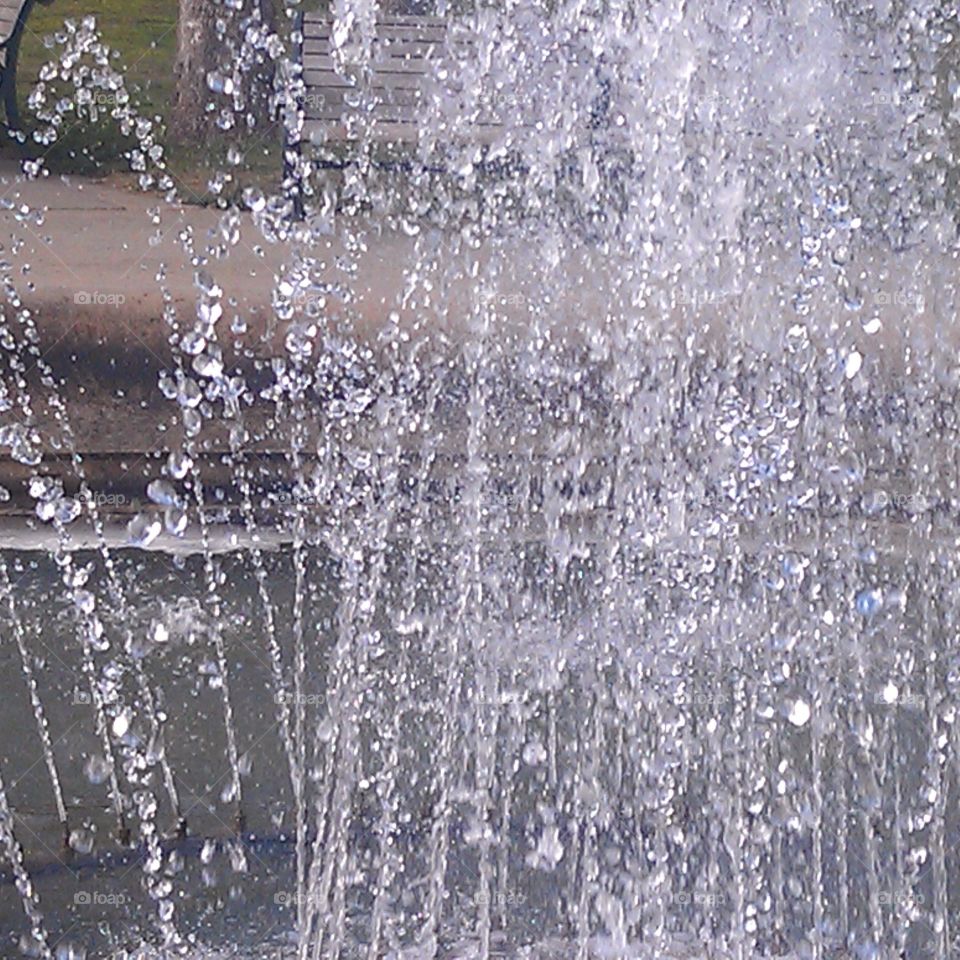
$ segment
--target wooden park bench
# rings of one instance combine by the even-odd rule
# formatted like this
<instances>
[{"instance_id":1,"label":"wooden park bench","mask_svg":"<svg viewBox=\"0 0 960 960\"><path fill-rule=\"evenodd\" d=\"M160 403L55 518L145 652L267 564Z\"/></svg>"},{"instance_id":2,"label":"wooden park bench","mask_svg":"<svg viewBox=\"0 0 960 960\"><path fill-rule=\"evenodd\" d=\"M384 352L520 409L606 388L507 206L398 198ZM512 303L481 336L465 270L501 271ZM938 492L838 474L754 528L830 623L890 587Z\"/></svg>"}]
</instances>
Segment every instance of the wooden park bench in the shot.
<instances>
[{"instance_id":1,"label":"wooden park bench","mask_svg":"<svg viewBox=\"0 0 960 960\"><path fill-rule=\"evenodd\" d=\"M334 142L350 139L349 116L356 116L360 96L364 97L364 118L373 121L372 137L381 142L416 142L423 118L431 112L429 98L442 87L444 95L456 97L455 91L479 55L477 39L467 26L442 17L380 13L376 21L368 74L360 84L350 68L339 70L332 38L334 22L328 10L302 12L298 24L301 41L293 56L302 65L304 121L302 138L305 143ZM569 41L552 48L531 90L497 90L498 105L487 102L468 116L456 116L457 133L473 142L489 142L499 137L505 126L533 128L541 118L537 112L536 85L552 82L551 72L560 77L581 56ZM453 105L448 109L452 121L457 111Z\"/></svg>"},{"instance_id":2,"label":"wooden park bench","mask_svg":"<svg viewBox=\"0 0 960 960\"><path fill-rule=\"evenodd\" d=\"M432 60L440 53L446 30L445 21L432 16L384 16L377 22L372 61L372 79L366 92L377 99L373 112L378 140L402 142L414 140L417 135L418 111L430 73ZM306 141L336 141L346 139L348 133L344 116L350 112L351 92L354 88L349 77L336 71L331 38L333 22L327 13L305 13L303 20L303 44L301 52L305 90L304 102L305 124L303 135Z\"/></svg>"},{"instance_id":3,"label":"wooden park bench","mask_svg":"<svg viewBox=\"0 0 960 960\"><path fill-rule=\"evenodd\" d=\"M53 0L0 0L0 72L0 96L3 100L8 129L20 129L16 91L16 72L20 44L27 20L35 2L49 4Z\"/></svg>"},{"instance_id":4,"label":"wooden park bench","mask_svg":"<svg viewBox=\"0 0 960 960\"><path fill-rule=\"evenodd\" d=\"M293 56L302 65L304 125L297 145L284 144L285 158L322 145L343 144L358 135L350 129L350 117L356 115L360 95L371 109L365 111L366 118L373 121L372 138L380 144L408 144L416 142L434 72L448 45L449 22L439 17L380 13L376 24L369 74L361 81L350 68L338 69L332 37L334 22L328 11L306 11L300 15L298 23L301 41ZM349 159L334 159L327 150L327 158L320 161L322 166L346 166ZM478 134L489 134L498 124L490 123L481 131L480 124L474 125ZM302 212L298 196L295 201L298 212Z\"/></svg>"},{"instance_id":5,"label":"wooden park bench","mask_svg":"<svg viewBox=\"0 0 960 960\"><path fill-rule=\"evenodd\" d=\"M440 128L432 144L440 150L433 156L431 170L445 170L444 150L454 141L485 146L539 127L538 87L557 86L581 58L571 42L559 44L547 51L539 73L521 90L487 88L482 105L470 96L463 99L470 105L461 111L458 91L476 82L479 52L477 39L468 25L433 16L379 13L367 70L360 77L351 66L338 64L333 38L334 22L328 10L301 13L298 24L301 41L293 55L302 67L304 124L298 144L284 144L288 171L290 156L318 147L324 156L320 165L337 167L349 165L348 152L338 151L337 145L362 137L382 145L416 144L428 117ZM409 165L401 153L399 161L379 160L386 166L405 168ZM364 121L362 132L350 122L362 113ZM442 110L432 101L434 96L445 98Z\"/></svg>"},{"instance_id":6,"label":"wooden park bench","mask_svg":"<svg viewBox=\"0 0 960 960\"><path fill-rule=\"evenodd\" d=\"M432 16L381 14L376 24L370 67L370 77L363 89L364 96L375 101L366 118L374 121L373 136L380 142L402 143L416 141L437 63L454 48L458 57L469 58L473 53L473 43L461 37L451 43L449 21ZM303 136L305 142L334 142L350 139L346 116L356 112L351 101L358 93L354 78L337 70L332 42L333 21L328 12L305 12L302 18L302 45L297 53L303 68L305 121ZM471 140L482 141L492 139L501 127L501 120L491 113L470 122Z\"/></svg>"}]
</instances>

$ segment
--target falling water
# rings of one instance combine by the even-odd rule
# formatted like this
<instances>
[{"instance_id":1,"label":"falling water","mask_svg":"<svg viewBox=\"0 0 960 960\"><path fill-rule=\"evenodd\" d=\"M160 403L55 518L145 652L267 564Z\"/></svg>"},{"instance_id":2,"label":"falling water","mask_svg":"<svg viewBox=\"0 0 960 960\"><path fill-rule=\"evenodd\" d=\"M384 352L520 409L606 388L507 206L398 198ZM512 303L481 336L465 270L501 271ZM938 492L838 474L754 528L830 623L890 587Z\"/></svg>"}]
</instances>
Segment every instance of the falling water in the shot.
<instances>
[{"instance_id":1,"label":"falling water","mask_svg":"<svg viewBox=\"0 0 960 960\"><path fill-rule=\"evenodd\" d=\"M957 24L955 13L932 3L538 3L437 9L430 73L409 143L381 136L385 10L366 0L337 0L329 42L344 105L346 141L312 121L311 6L288 2L275 29L239 1L225 5L224 61L209 73L210 110L231 146L228 164L210 178L215 208L189 220L154 122L140 115L93 18L64 24L31 95L33 152L4 207L12 226L1 330L0 431L14 531L0 556L1 634L11 682L0 705L0 926L8 953L47 957L251 956L346 957L947 957L956 951L958 765L956 614L956 253ZM104 90L145 194L144 246L175 237L151 283L163 305L142 406L158 430L105 459L88 425L105 398L50 356L23 248L46 224L29 191L48 177L43 152L71 122L98 122ZM282 184L246 184L238 167L259 136L288 142ZM258 114L246 78L270 64L281 131ZM260 311L244 302L237 275L259 260ZM138 485L133 509L111 509L105 491ZM187 299L175 287L184 270L194 281Z\"/></svg>"}]
</instances>

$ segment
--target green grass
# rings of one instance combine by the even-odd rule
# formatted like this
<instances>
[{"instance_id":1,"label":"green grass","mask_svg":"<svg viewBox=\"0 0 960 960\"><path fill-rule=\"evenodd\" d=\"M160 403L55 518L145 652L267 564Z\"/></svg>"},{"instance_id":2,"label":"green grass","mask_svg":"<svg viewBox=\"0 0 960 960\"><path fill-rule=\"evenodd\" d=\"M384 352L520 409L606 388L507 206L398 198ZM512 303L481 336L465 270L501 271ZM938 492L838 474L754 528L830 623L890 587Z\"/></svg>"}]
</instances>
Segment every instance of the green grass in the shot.
<instances>
[{"instance_id":1,"label":"green grass","mask_svg":"<svg viewBox=\"0 0 960 960\"><path fill-rule=\"evenodd\" d=\"M144 116L167 115L173 91L173 65L175 56L177 0L55 0L50 6L35 4L23 36L17 80L22 121L29 132L31 116L25 104L41 65L51 58L52 51L45 48L43 38L62 29L64 20L94 14L103 39L117 55L114 65L125 74L128 90ZM124 153L131 143L121 136L114 123L108 120L94 125L78 123L45 156L48 166L57 172L88 174L106 174L125 169Z\"/></svg>"},{"instance_id":2,"label":"green grass","mask_svg":"<svg viewBox=\"0 0 960 960\"><path fill-rule=\"evenodd\" d=\"M44 46L43 38L62 29L65 19L94 14L103 40L115 53L114 66L123 74L133 102L141 115L167 121L173 94L176 39L177 0L56 0L49 6L35 4L22 42L17 82L22 123L29 134L32 118L26 102L41 67L54 53ZM67 129L61 139L43 154L47 167L56 173L102 176L122 174L129 169L124 155L133 141L123 137L110 117L95 124L83 122ZM224 168L227 143L208 141L203 144L175 144L164 138L170 170L180 185L184 199L204 202L210 198L206 183L214 171ZM233 194L252 181L264 184L279 177L280 151L276 136L262 135L257 146L247 150L242 167L231 170L236 180L224 192ZM16 150L9 143L2 148L6 156L17 156Z\"/></svg>"},{"instance_id":3,"label":"green grass","mask_svg":"<svg viewBox=\"0 0 960 960\"><path fill-rule=\"evenodd\" d=\"M21 88L36 78L40 65L50 57L43 45L43 37L59 30L67 18L79 19L88 14L95 15L103 40L120 55L119 62L125 69L131 94L136 94L146 113L166 109L172 95L173 78L172 73L176 38L177 0L55 0L50 6L35 5L28 22L22 45L19 77Z\"/></svg>"}]
</instances>

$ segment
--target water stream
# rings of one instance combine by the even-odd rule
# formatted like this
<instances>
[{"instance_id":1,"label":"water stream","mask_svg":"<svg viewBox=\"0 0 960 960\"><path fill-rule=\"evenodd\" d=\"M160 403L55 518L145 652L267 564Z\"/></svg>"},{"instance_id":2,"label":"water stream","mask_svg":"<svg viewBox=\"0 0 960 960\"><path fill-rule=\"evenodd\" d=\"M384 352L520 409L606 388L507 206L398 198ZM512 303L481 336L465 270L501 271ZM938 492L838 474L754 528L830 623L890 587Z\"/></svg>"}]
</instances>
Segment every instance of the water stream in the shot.
<instances>
[{"instance_id":1,"label":"water stream","mask_svg":"<svg viewBox=\"0 0 960 960\"><path fill-rule=\"evenodd\" d=\"M239 0L225 4L224 60L208 77L211 109L232 146L205 232L186 220L155 122L140 116L93 17L64 25L31 96L34 152L3 204L12 221L0 332L0 448L5 466L0 559L0 953L62 960L165 957L428 958L950 958L959 951L957 581L957 143L960 72L957 12L930 2L531 2L436 9L446 22L412 144L388 144L378 134L378 6L368 0L339 0L332 6L337 75L350 81L346 144L317 133L296 51L303 5L288 0L274 30ZM112 92L110 116L135 142L128 159L151 203L142 239L176 236L174 256L144 282L163 297L162 335L149 342L151 382L118 369L111 387L137 388L157 432L108 451L86 449L102 396L88 389L82 364L65 377L48 351L22 248L48 214L24 198L48 174L42 152L70 122L97 122L98 91ZM243 155L282 135L291 143L282 184L245 182ZM281 268L258 274L267 317L242 307L245 255L277 250ZM257 114L246 81L271 64L282 131ZM175 282L184 264L194 281L186 307Z\"/></svg>"}]
</instances>

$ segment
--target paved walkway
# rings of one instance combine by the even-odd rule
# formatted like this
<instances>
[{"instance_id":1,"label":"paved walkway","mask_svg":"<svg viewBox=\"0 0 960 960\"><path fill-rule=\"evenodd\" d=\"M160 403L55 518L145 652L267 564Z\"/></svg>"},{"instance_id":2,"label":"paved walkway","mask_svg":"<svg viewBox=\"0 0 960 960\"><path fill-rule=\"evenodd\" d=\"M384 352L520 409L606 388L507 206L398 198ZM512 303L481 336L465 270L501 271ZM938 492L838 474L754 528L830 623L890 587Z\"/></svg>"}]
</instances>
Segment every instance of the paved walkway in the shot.
<instances>
[{"instance_id":1,"label":"paved walkway","mask_svg":"<svg viewBox=\"0 0 960 960\"><path fill-rule=\"evenodd\" d=\"M223 212L194 205L169 205L156 195L87 180L52 177L28 182L18 175L18 165L0 165L0 198L43 212L42 222L0 210L0 238L22 297L39 319L44 350L71 356L95 345L113 356L143 355L165 365L168 334L157 273L164 266L173 303L186 324L196 308L193 271L177 237L185 227L193 228L196 249L202 251L216 232ZM784 306L795 297L802 269L797 248L749 250L750 287L718 303L695 289L693 307L662 309L661 302L692 294L679 285L652 294L646 306L630 306L624 276L635 264L618 264L598 247L570 244L559 264L545 269L548 252L533 248L526 237L471 253L472 265L459 253L453 278L418 273L418 298L399 308L415 260L415 239L401 233L370 229L350 287L354 300L348 310L355 334L374 338L394 309L409 330L442 330L456 341L476 296L477 276L490 277L483 264L496 257L496 295L498 332L549 323L554 337L592 339L610 318L642 309L650 336L683 336L695 328L700 343L705 330L735 331L760 349L780 350L785 329L797 316ZM859 285L866 304L860 313L840 310L833 281L819 288L824 302L811 305L820 319L836 314L836 329L823 332L831 343L853 346L898 365L906 338L942 348L960 339L954 304L960 298L956 276L957 252L941 248L895 253L881 245L876 251L858 253ZM267 244L248 214L242 215L241 240L208 268L225 290L226 328L234 311L247 321L246 345L257 346L269 329L274 276L295 253L289 244ZM335 263L345 250L340 236L320 240L312 251L326 263L321 279L344 283ZM427 242L441 251L437 259L448 265L453 257L442 252L447 239L436 230ZM334 321L348 309L331 299L319 312ZM882 321L880 334L861 330L869 312ZM263 346L263 355L276 355L284 346L272 339ZM151 224L150 209L160 207L160 225ZM9 243L17 237L23 241L11 254Z\"/></svg>"},{"instance_id":2,"label":"paved walkway","mask_svg":"<svg viewBox=\"0 0 960 960\"><path fill-rule=\"evenodd\" d=\"M37 320L43 356L59 379L83 450L99 452L160 449L178 428L168 419L174 409L157 392L158 371L170 368L169 328L163 317L163 298L156 276L162 268L182 329L191 327L197 300L193 269L177 235L187 227L194 231L194 248L202 253L216 234L224 212L195 205L170 205L157 195L79 178L25 181L15 163L0 167L0 199L14 207L0 211L0 260L6 260L18 292ZM418 295L401 308L410 270L416 265L414 237L371 228L349 287L353 302L302 303L300 309L331 324L348 316L352 333L373 343L394 310L409 332L447 333L457 343L457 329L468 317L475 283L460 258L453 283L420 268ZM266 242L249 214L242 214L240 240L225 257L211 259L208 269L223 289L224 317L218 328L227 363L250 367L249 358L234 354L229 329L234 313L247 321L242 346L266 358L283 354L285 329L276 330L271 304L276 275L295 254L292 244ZM532 299L519 291L521 254L536 262L538 251L515 251L505 255L500 247L497 254L509 267L498 324L526 329ZM578 328L585 313L600 316L599 306L589 312L579 300L585 290L600 303L603 289L572 281L575 276L590 276L582 264L569 270L571 289L557 292L555 313L567 312ZM344 284L346 276L335 264L344 253L344 239L335 236L319 240L309 251L325 263L318 279ZM444 237L438 232L428 241L440 249L439 261L449 264L450 256L443 256ZM160 210L160 225L152 223L151 208ZM40 430L51 421L38 411ZM158 409L169 417L161 423Z\"/></svg>"},{"instance_id":3,"label":"paved walkway","mask_svg":"<svg viewBox=\"0 0 960 960\"><path fill-rule=\"evenodd\" d=\"M195 302L193 273L177 237L182 228L193 227L197 250L202 252L223 216L221 211L196 205L169 205L157 196L79 178L48 177L31 183L18 176L17 164L0 165L0 197L45 212L42 226L27 220L19 222L12 211L0 211L0 242L18 233L26 243L12 261L30 264L33 287L24 297L42 319L45 340L74 330L85 343L93 334L107 339L136 337L154 348L165 340L160 289L154 278L162 264L166 266L168 285L176 305L192 314ZM407 284L407 274L415 264L415 238L377 227L367 230L367 249L359 256L356 279L349 284L356 301L351 311L360 335L380 332L387 314L398 307ZM241 241L209 268L255 333L262 332L270 311L273 276L292 253L291 245L266 243L248 214L242 216ZM570 249L560 271L569 286L552 292L552 314L569 313L574 329L582 326L582 310L588 300L598 308L616 300L616 285L604 284L603 255L598 249ZM512 248L498 242L496 255L505 267L498 296L501 318L514 313L520 323L527 323L530 299L522 285L543 266L543 255L523 239ZM456 325L467 312L474 281L467 279L439 289L431 301L400 311L402 322L414 327L426 322ZM319 240L311 251L326 262L325 279L344 281L333 262L345 252L339 236ZM427 245L442 250L448 239L435 229ZM336 301L324 305L324 316L338 315ZM160 207L161 224L153 226L149 210ZM482 264L491 251L483 250L470 256ZM468 274L465 263L456 273Z\"/></svg>"},{"instance_id":4,"label":"paved walkway","mask_svg":"<svg viewBox=\"0 0 960 960\"><path fill-rule=\"evenodd\" d=\"M43 212L42 222L4 210L0 216L3 240L20 235L25 245L13 256L15 277L20 264L30 264L29 278L33 286L22 295L42 320L42 334L48 346L64 339L152 349L160 353L168 332L162 320L162 296L156 276L162 265L166 270L168 287L182 316L191 317L196 300L193 273L177 235L185 228L193 228L195 248L201 253L218 227L223 212L195 205L169 205L157 196L78 178L50 177L29 183L19 176L15 163L0 168L0 198ZM249 216L242 217L241 240L230 249L229 257L212 263L210 269L255 333L264 327L268 315L274 276L290 251L283 245L265 243ZM379 297L401 288L403 258L395 253L399 238L390 238L368 256L367 273L380 279ZM331 260L342 251L332 239L319 250ZM154 225L149 210L160 207L160 225ZM381 255L387 250L395 251L389 258Z\"/></svg>"}]
</instances>

